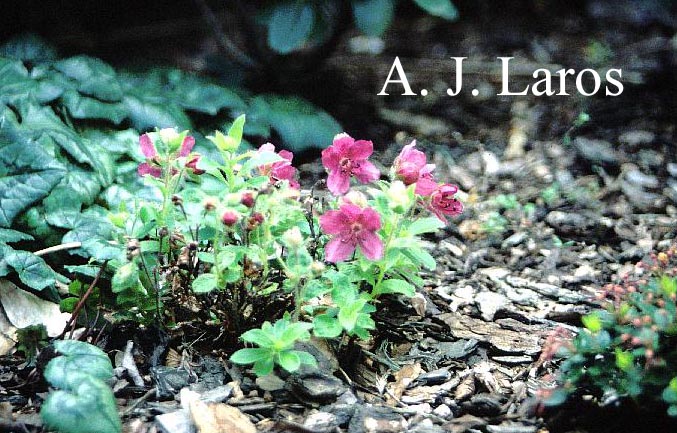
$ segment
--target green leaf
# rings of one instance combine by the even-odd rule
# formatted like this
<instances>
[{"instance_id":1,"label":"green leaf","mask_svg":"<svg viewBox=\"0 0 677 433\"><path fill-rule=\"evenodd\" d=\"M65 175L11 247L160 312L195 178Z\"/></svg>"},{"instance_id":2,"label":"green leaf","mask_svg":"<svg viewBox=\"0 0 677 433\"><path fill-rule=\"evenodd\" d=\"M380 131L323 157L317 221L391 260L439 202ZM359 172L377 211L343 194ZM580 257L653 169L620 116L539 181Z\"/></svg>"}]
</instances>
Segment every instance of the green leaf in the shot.
<instances>
[{"instance_id":1,"label":"green leaf","mask_svg":"<svg viewBox=\"0 0 677 433\"><path fill-rule=\"evenodd\" d=\"M294 350L293 352L298 356L301 362L301 364L305 364L311 366L317 366L317 361L313 355L307 352Z\"/></svg>"},{"instance_id":2,"label":"green leaf","mask_svg":"<svg viewBox=\"0 0 677 433\"><path fill-rule=\"evenodd\" d=\"M669 297L677 293L677 278L672 278L664 274L660 280L660 286L664 294Z\"/></svg>"},{"instance_id":3,"label":"green leaf","mask_svg":"<svg viewBox=\"0 0 677 433\"><path fill-rule=\"evenodd\" d=\"M238 364L250 364L258 362L265 359L272 359L273 355L269 349L263 348L245 348L237 351L230 358L231 362Z\"/></svg>"},{"instance_id":4,"label":"green leaf","mask_svg":"<svg viewBox=\"0 0 677 433\"><path fill-rule=\"evenodd\" d=\"M296 1L289 1L275 5L272 13L268 21L268 44L272 49L281 54L288 54L303 46L309 37L313 27L314 19L314 13L311 5L306 2Z\"/></svg>"},{"instance_id":5,"label":"green leaf","mask_svg":"<svg viewBox=\"0 0 677 433\"><path fill-rule=\"evenodd\" d=\"M326 338L334 338L339 336L343 330L341 323L337 319L326 314L321 314L313 318L313 326L314 324L313 332L317 337Z\"/></svg>"},{"instance_id":6,"label":"green leaf","mask_svg":"<svg viewBox=\"0 0 677 433\"><path fill-rule=\"evenodd\" d=\"M133 262L128 262L118 268L114 274L111 283L113 293L119 293L128 289L135 287L139 284L139 273L137 265Z\"/></svg>"},{"instance_id":7,"label":"green leaf","mask_svg":"<svg viewBox=\"0 0 677 433\"><path fill-rule=\"evenodd\" d=\"M208 273L199 275L193 282L192 285L193 292L198 293L208 293L217 288L217 279L215 275L211 273Z\"/></svg>"},{"instance_id":8,"label":"green leaf","mask_svg":"<svg viewBox=\"0 0 677 433\"><path fill-rule=\"evenodd\" d=\"M244 111L247 107L244 101L234 92L228 88L205 82L195 77L184 74L178 83L173 95L182 107L186 109L215 116L222 110L226 108L239 111Z\"/></svg>"},{"instance_id":9,"label":"green leaf","mask_svg":"<svg viewBox=\"0 0 677 433\"><path fill-rule=\"evenodd\" d=\"M102 381L84 372L76 371L71 371L69 381L75 385L67 391L61 390L51 392L45 400L41 408L40 414L46 426L51 430L55 430L64 433L89 433L93 432L106 433L119 433L123 430L118 413L114 396L110 388Z\"/></svg>"},{"instance_id":10,"label":"green leaf","mask_svg":"<svg viewBox=\"0 0 677 433\"><path fill-rule=\"evenodd\" d=\"M425 218L420 218L412 222L407 228L407 232L411 235L419 235L425 233L433 233L437 231L445 225L439 218L435 217L427 217Z\"/></svg>"},{"instance_id":11,"label":"green leaf","mask_svg":"<svg viewBox=\"0 0 677 433\"><path fill-rule=\"evenodd\" d=\"M127 113L121 103L108 103L102 102L96 99L80 95L77 91L66 91L62 96L62 101L71 116L76 119L101 119L108 120L118 126L127 116Z\"/></svg>"},{"instance_id":12,"label":"green leaf","mask_svg":"<svg viewBox=\"0 0 677 433\"><path fill-rule=\"evenodd\" d=\"M381 282L374 290L375 294L402 294L409 297L413 297L415 293L415 289L413 285L403 280L399 279L389 279Z\"/></svg>"},{"instance_id":13,"label":"green leaf","mask_svg":"<svg viewBox=\"0 0 677 433\"><path fill-rule=\"evenodd\" d=\"M296 342L302 340L306 340L310 338L309 331L312 327L312 324L309 323L299 322L288 324L282 333L279 338L279 342L285 347L291 346ZM280 319L276 324L281 320L285 322L285 319Z\"/></svg>"},{"instance_id":14,"label":"green leaf","mask_svg":"<svg viewBox=\"0 0 677 433\"><path fill-rule=\"evenodd\" d=\"M417 5L428 13L435 16L443 18L450 21L454 21L458 19L458 11L454 4L449 0L413 0Z\"/></svg>"},{"instance_id":15,"label":"green leaf","mask_svg":"<svg viewBox=\"0 0 677 433\"><path fill-rule=\"evenodd\" d=\"M256 96L251 102L248 118L248 124L252 123L265 124L275 129L289 148L296 152L311 148L322 148L331 144L333 137L341 131L341 126L329 114L310 103L297 97L284 97L273 95Z\"/></svg>"},{"instance_id":16,"label":"green leaf","mask_svg":"<svg viewBox=\"0 0 677 433\"><path fill-rule=\"evenodd\" d=\"M236 118L233 122L228 131L228 136L235 140L238 146L241 142L243 136L243 132L246 119L246 116L243 114Z\"/></svg>"},{"instance_id":17,"label":"green leaf","mask_svg":"<svg viewBox=\"0 0 677 433\"><path fill-rule=\"evenodd\" d=\"M23 61L34 63L49 61L56 58L56 50L42 39L34 34L24 34L7 41L0 49L0 57L6 57Z\"/></svg>"},{"instance_id":18,"label":"green leaf","mask_svg":"<svg viewBox=\"0 0 677 433\"><path fill-rule=\"evenodd\" d=\"M297 371L301 364L301 360L299 356L296 351L283 351L278 354L278 364L284 369L289 372Z\"/></svg>"},{"instance_id":19,"label":"green leaf","mask_svg":"<svg viewBox=\"0 0 677 433\"><path fill-rule=\"evenodd\" d=\"M48 363L44 373L47 381L55 387L67 390L71 390L77 388L77 381L79 378L68 374L74 372L84 372L91 377L102 380L109 380L113 375L113 371L111 363L107 355L99 348L90 344L75 340L58 340L54 342L55 349L63 355L55 358Z\"/></svg>"},{"instance_id":20,"label":"green leaf","mask_svg":"<svg viewBox=\"0 0 677 433\"><path fill-rule=\"evenodd\" d=\"M92 96L100 100L116 102L121 100L123 93L113 68L99 59L85 56L76 56L57 62L54 67L68 77L78 82L78 89L81 93Z\"/></svg>"},{"instance_id":21,"label":"green leaf","mask_svg":"<svg viewBox=\"0 0 677 433\"><path fill-rule=\"evenodd\" d=\"M244 341L256 344L262 347L272 347L274 344L274 342L270 335L264 331L260 329L252 329L242 334L240 338Z\"/></svg>"},{"instance_id":22,"label":"green leaf","mask_svg":"<svg viewBox=\"0 0 677 433\"><path fill-rule=\"evenodd\" d=\"M265 358L255 362L253 369L255 374L258 376L264 376L269 374L273 371L274 365L274 357L270 356L270 357Z\"/></svg>"},{"instance_id":23,"label":"green leaf","mask_svg":"<svg viewBox=\"0 0 677 433\"><path fill-rule=\"evenodd\" d=\"M139 130L148 130L156 127L160 128L177 127L181 130L192 129L192 125L190 120L180 107L166 100L150 101L145 101L137 97L131 96L126 96L123 100L124 105L135 128Z\"/></svg>"},{"instance_id":24,"label":"green leaf","mask_svg":"<svg viewBox=\"0 0 677 433\"><path fill-rule=\"evenodd\" d=\"M587 315L581 317L581 320L584 326L593 333L599 332L603 327L602 321L599 315L593 312Z\"/></svg>"},{"instance_id":25,"label":"green leaf","mask_svg":"<svg viewBox=\"0 0 677 433\"><path fill-rule=\"evenodd\" d=\"M417 246L413 246L409 248L402 248L398 250L411 260L415 264L418 266L423 266L427 269L433 271L436 269L436 262L434 258L430 253L423 249Z\"/></svg>"},{"instance_id":26,"label":"green leaf","mask_svg":"<svg viewBox=\"0 0 677 433\"><path fill-rule=\"evenodd\" d=\"M83 242L82 245L83 250L91 257L101 262L111 260L119 259L122 257L124 250L122 245L112 244L106 240L99 238L92 238Z\"/></svg>"},{"instance_id":27,"label":"green leaf","mask_svg":"<svg viewBox=\"0 0 677 433\"><path fill-rule=\"evenodd\" d=\"M37 290L41 290L55 283L55 273L46 263L42 258L26 251L12 250L4 258L5 262L16 271L21 281L29 287Z\"/></svg>"},{"instance_id":28,"label":"green leaf","mask_svg":"<svg viewBox=\"0 0 677 433\"><path fill-rule=\"evenodd\" d=\"M18 130L7 121L0 117L0 227L10 227L18 215L28 207L47 196L54 186L59 183L65 173L65 167L59 163L34 142L19 134Z\"/></svg>"},{"instance_id":29,"label":"green leaf","mask_svg":"<svg viewBox=\"0 0 677 433\"><path fill-rule=\"evenodd\" d=\"M0 228L0 243L12 243L26 240L31 241L29 240L34 240L33 236L22 232L10 229Z\"/></svg>"},{"instance_id":30,"label":"green leaf","mask_svg":"<svg viewBox=\"0 0 677 433\"><path fill-rule=\"evenodd\" d=\"M381 36L389 26L392 21L394 16L395 2L392 0L353 0L352 3L354 17L356 26L364 33L371 36Z\"/></svg>"},{"instance_id":31,"label":"green leaf","mask_svg":"<svg viewBox=\"0 0 677 433\"><path fill-rule=\"evenodd\" d=\"M629 371L634 365L634 355L628 351L624 351L620 348L616 347L615 351L616 365L621 371Z\"/></svg>"}]
</instances>

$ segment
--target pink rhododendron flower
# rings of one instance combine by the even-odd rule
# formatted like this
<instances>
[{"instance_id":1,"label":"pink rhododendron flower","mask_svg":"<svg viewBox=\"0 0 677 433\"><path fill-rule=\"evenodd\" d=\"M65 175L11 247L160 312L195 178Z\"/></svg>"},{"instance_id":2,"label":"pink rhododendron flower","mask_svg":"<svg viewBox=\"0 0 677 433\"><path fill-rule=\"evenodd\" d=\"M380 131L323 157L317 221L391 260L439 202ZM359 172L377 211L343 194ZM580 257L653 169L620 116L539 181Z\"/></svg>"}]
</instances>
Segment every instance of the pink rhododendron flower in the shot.
<instances>
[{"instance_id":1,"label":"pink rhododendron flower","mask_svg":"<svg viewBox=\"0 0 677 433\"><path fill-rule=\"evenodd\" d=\"M436 189L437 185L434 180L431 172L435 168L435 164L427 164L426 157L424 153L414 148L416 144L415 140L404 147L394 162L395 176L402 181L406 185L416 184L415 193L421 195L429 195Z\"/></svg>"},{"instance_id":2,"label":"pink rhododendron flower","mask_svg":"<svg viewBox=\"0 0 677 433\"><path fill-rule=\"evenodd\" d=\"M149 174L154 177L158 178L162 176L162 168L160 164L159 156L156 147L148 133L140 135L139 142L141 151L146 158L146 162L140 164L138 168L138 175L143 176ZM186 136L183 140L176 157L188 157L195 144L195 139L191 136ZM204 170L198 169L196 166L199 160L199 155L195 155L185 163L185 167L191 169L194 174L203 174ZM172 168L172 174L176 174L177 170Z\"/></svg>"},{"instance_id":3,"label":"pink rhododendron flower","mask_svg":"<svg viewBox=\"0 0 677 433\"><path fill-rule=\"evenodd\" d=\"M325 247L326 260L333 262L338 262L348 259L358 246L363 255L370 260L378 260L383 256L384 244L375 232L381 228L381 222L380 215L372 208L361 208L355 204L345 203L337 210L330 210L320 217L320 226L323 232L334 236Z\"/></svg>"},{"instance_id":4,"label":"pink rhododendron flower","mask_svg":"<svg viewBox=\"0 0 677 433\"><path fill-rule=\"evenodd\" d=\"M463 204L453 197L458 191L458 187L451 184L441 184L432 193L429 208L438 218L446 223L447 221L445 216L451 216L460 214L463 210Z\"/></svg>"},{"instance_id":5,"label":"pink rhododendron flower","mask_svg":"<svg viewBox=\"0 0 677 433\"><path fill-rule=\"evenodd\" d=\"M335 195L341 195L346 193L350 186L350 179L353 174L361 183L368 183L378 179L381 176L379 170L370 162L366 160L373 152L373 142L364 140L356 140L344 133L336 136L333 141L333 144L322 152L322 162L325 168L329 170L327 185L330 191Z\"/></svg>"},{"instance_id":6,"label":"pink rhododendron flower","mask_svg":"<svg viewBox=\"0 0 677 433\"><path fill-rule=\"evenodd\" d=\"M279 161L269 164L265 164L258 167L261 174L269 176L271 183L283 180L287 180L292 188L296 189L300 188L299 183L295 180L296 168L291 165L291 161L293 160L293 153L286 150L281 150L277 154L285 160ZM259 148L259 152L275 152L275 146L270 143L266 143Z\"/></svg>"}]
</instances>

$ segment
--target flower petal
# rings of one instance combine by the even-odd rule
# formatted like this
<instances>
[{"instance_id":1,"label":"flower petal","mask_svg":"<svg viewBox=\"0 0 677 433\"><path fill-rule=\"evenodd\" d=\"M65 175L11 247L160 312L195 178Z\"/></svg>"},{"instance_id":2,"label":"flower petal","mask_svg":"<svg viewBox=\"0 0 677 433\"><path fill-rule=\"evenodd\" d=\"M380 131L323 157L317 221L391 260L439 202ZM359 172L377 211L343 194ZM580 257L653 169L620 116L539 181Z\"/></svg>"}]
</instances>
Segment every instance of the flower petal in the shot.
<instances>
[{"instance_id":1,"label":"flower petal","mask_svg":"<svg viewBox=\"0 0 677 433\"><path fill-rule=\"evenodd\" d=\"M360 237L358 243L360 250L368 260L378 260L382 258L384 248L383 243L376 233L365 231L362 232Z\"/></svg>"},{"instance_id":2,"label":"flower petal","mask_svg":"<svg viewBox=\"0 0 677 433\"><path fill-rule=\"evenodd\" d=\"M337 170L335 171L331 171L328 177L327 182L327 186L332 194L337 195L343 195L349 190L350 186L350 176L346 173Z\"/></svg>"},{"instance_id":3,"label":"flower petal","mask_svg":"<svg viewBox=\"0 0 677 433\"><path fill-rule=\"evenodd\" d=\"M190 136L186 136L183 141L180 148L179 153L179 157L185 157L189 155L189 154L192 150L195 144L195 140L194 137Z\"/></svg>"},{"instance_id":4,"label":"flower petal","mask_svg":"<svg viewBox=\"0 0 677 433\"><path fill-rule=\"evenodd\" d=\"M336 263L348 259L355 249L356 245L352 242L344 239L340 237L336 237L327 243L325 247L325 260Z\"/></svg>"},{"instance_id":5,"label":"flower petal","mask_svg":"<svg viewBox=\"0 0 677 433\"><path fill-rule=\"evenodd\" d=\"M360 163L359 167L353 168L352 172L361 183L369 183L379 179L381 173L375 165L368 161L365 160Z\"/></svg>"},{"instance_id":6,"label":"flower petal","mask_svg":"<svg viewBox=\"0 0 677 433\"><path fill-rule=\"evenodd\" d=\"M430 195L437 188L437 184L432 178L428 177L421 177L416 183L415 192L416 194L426 196Z\"/></svg>"},{"instance_id":7,"label":"flower petal","mask_svg":"<svg viewBox=\"0 0 677 433\"><path fill-rule=\"evenodd\" d=\"M346 150L346 156L354 161L359 161L366 160L373 152L373 144L371 141L363 140L357 140L349 146Z\"/></svg>"},{"instance_id":8,"label":"flower petal","mask_svg":"<svg viewBox=\"0 0 677 433\"><path fill-rule=\"evenodd\" d=\"M323 232L327 234L337 235L342 233L348 229L350 229L349 224L344 215L341 211L335 210L331 210L324 213L319 219L320 227Z\"/></svg>"},{"instance_id":9,"label":"flower petal","mask_svg":"<svg viewBox=\"0 0 677 433\"><path fill-rule=\"evenodd\" d=\"M287 150L282 150L278 152L279 156L286 160L290 162L293 160L293 153Z\"/></svg>"},{"instance_id":10,"label":"flower petal","mask_svg":"<svg viewBox=\"0 0 677 433\"><path fill-rule=\"evenodd\" d=\"M323 150L321 154L321 158L323 166L327 169L332 172L339 170L339 161L340 159L338 154L333 146L331 146L328 148Z\"/></svg>"},{"instance_id":11,"label":"flower petal","mask_svg":"<svg viewBox=\"0 0 677 433\"><path fill-rule=\"evenodd\" d=\"M147 159L151 159L157 156L157 152L155 147L149 135L147 134L142 134L139 139L140 148L143 154Z\"/></svg>"},{"instance_id":12,"label":"flower petal","mask_svg":"<svg viewBox=\"0 0 677 433\"><path fill-rule=\"evenodd\" d=\"M360 222L365 230L372 232L376 231L380 229L382 225L380 216L378 212L371 208L364 208L360 217Z\"/></svg>"},{"instance_id":13,"label":"flower petal","mask_svg":"<svg viewBox=\"0 0 677 433\"><path fill-rule=\"evenodd\" d=\"M145 163L141 163L138 167L137 171L139 176L143 176L149 174L154 177L159 178L161 177L162 173L162 171L160 167L149 165L151 164Z\"/></svg>"}]
</instances>

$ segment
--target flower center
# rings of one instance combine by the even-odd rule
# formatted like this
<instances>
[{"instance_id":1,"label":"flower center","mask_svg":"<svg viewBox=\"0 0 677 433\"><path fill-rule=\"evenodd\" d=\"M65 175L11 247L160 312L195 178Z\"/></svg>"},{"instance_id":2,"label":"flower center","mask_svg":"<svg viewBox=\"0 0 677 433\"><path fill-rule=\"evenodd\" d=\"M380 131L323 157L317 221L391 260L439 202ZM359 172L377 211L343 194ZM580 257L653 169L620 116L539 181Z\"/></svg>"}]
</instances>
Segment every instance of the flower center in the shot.
<instances>
[{"instance_id":1,"label":"flower center","mask_svg":"<svg viewBox=\"0 0 677 433\"><path fill-rule=\"evenodd\" d=\"M360 163L358 162L353 161L349 158L348 157L344 157L339 161L339 165L342 173L345 173L350 175L352 174L354 169L358 169L360 167Z\"/></svg>"}]
</instances>

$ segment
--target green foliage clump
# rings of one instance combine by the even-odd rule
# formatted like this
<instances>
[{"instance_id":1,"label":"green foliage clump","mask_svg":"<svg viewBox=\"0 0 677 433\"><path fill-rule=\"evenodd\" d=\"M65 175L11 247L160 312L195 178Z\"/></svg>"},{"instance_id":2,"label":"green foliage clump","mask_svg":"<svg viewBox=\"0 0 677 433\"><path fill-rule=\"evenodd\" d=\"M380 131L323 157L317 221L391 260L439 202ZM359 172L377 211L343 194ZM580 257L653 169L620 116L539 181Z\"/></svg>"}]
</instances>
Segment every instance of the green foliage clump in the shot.
<instances>
[{"instance_id":1,"label":"green foliage clump","mask_svg":"<svg viewBox=\"0 0 677 433\"><path fill-rule=\"evenodd\" d=\"M623 398L633 399L647 406L659 404L665 406L670 416L677 416L677 347L675 339L677 335L677 265L675 258L676 246L667 251L652 256L653 263L639 263L645 274L641 279L624 281L620 284L608 284L598 296L606 308L582 317L584 328L571 340L560 330L548 339L540 360L546 361L555 356L563 358L559 371L557 388L542 391L544 404L555 405L561 403L571 396L586 392L591 393L601 404L607 404Z\"/></svg>"},{"instance_id":2,"label":"green foliage clump","mask_svg":"<svg viewBox=\"0 0 677 433\"><path fill-rule=\"evenodd\" d=\"M61 354L48 363L44 373L45 379L56 389L50 392L41 407L40 416L47 427L63 433L88 433L92 432L119 433L123 430L113 393L106 382L113 377L113 369L109 358L101 349L90 344L75 340L60 340L54 342L55 350Z\"/></svg>"},{"instance_id":3,"label":"green foliage clump","mask_svg":"<svg viewBox=\"0 0 677 433\"><path fill-rule=\"evenodd\" d=\"M87 258L112 235L113 227L107 211L154 193L145 187L136 174L137 165L144 159L137 147L138 132L157 127L178 127L182 129L222 126L244 112L251 113L251 121L243 133L255 136L268 136L275 131L291 149L302 150L329 141L340 129L338 123L322 110L299 98L285 98L275 95L251 95L243 89L223 87L207 79L171 69L156 69L143 73L120 72L98 59L81 55L60 60L52 49L33 37L12 40L0 48L0 278L14 273L26 286L38 290L49 289L55 299L54 283L65 279L53 271L43 258L26 250L34 249L61 244L82 243L81 247L70 251ZM198 148L207 141L198 134Z\"/></svg>"}]
</instances>

